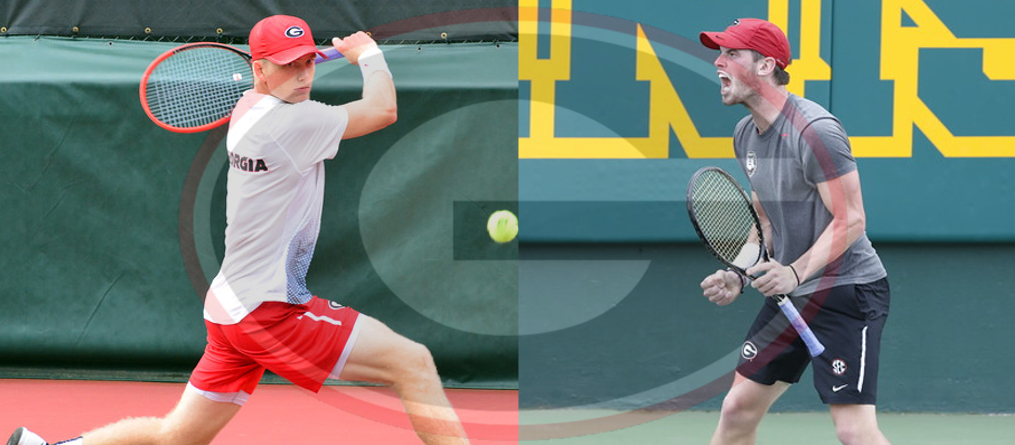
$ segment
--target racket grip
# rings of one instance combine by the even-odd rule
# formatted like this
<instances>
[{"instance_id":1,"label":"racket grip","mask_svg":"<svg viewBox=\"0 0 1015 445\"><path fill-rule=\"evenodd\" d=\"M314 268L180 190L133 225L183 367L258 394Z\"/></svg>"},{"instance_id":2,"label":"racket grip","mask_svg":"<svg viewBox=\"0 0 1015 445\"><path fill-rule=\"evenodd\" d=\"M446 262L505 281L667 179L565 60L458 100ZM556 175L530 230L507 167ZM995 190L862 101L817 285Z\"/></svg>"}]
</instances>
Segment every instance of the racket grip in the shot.
<instances>
[{"instance_id":1,"label":"racket grip","mask_svg":"<svg viewBox=\"0 0 1015 445\"><path fill-rule=\"evenodd\" d=\"M805 343L812 357L816 357L822 354L825 348L817 338L787 296L783 296L778 300L778 305L784 314L789 320L802 339Z\"/></svg>"},{"instance_id":2,"label":"racket grip","mask_svg":"<svg viewBox=\"0 0 1015 445\"><path fill-rule=\"evenodd\" d=\"M315 60L315 63L320 63L333 60L339 59L344 57L336 48L332 47L327 48L322 50L325 56L318 55Z\"/></svg>"}]
</instances>

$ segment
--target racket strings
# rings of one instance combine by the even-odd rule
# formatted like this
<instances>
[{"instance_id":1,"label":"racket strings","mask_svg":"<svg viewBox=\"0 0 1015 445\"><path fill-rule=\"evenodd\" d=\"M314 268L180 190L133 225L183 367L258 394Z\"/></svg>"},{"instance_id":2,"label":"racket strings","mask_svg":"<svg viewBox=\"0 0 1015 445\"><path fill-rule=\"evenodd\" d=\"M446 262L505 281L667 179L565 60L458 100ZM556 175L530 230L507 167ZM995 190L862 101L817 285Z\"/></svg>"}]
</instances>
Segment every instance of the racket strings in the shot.
<instances>
[{"instance_id":1,"label":"racket strings","mask_svg":"<svg viewBox=\"0 0 1015 445\"><path fill-rule=\"evenodd\" d=\"M691 209L703 239L721 259L728 263L733 263L747 242L757 242L756 219L740 187L723 174L709 171L697 177L692 187L690 198Z\"/></svg>"},{"instance_id":2,"label":"racket strings","mask_svg":"<svg viewBox=\"0 0 1015 445\"><path fill-rule=\"evenodd\" d=\"M249 62L242 55L219 48L193 47L176 53L162 61L150 74L145 91L149 109L153 116L164 124L181 128L193 128L212 123L230 115L234 106L245 91L252 88L253 80Z\"/></svg>"}]
</instances>

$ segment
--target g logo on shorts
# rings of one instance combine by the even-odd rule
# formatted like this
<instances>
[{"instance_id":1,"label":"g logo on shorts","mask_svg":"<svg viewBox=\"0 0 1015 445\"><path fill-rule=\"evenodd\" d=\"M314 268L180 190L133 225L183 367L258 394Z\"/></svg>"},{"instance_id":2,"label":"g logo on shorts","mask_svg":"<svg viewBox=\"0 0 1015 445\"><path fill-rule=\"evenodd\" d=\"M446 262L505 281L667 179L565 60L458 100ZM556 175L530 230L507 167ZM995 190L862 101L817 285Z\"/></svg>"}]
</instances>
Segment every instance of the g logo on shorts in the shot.
<instances>
[{"instance_id":1,"label":"g logo on shorts","mask_svg":"<svg viewBox=\"0 0 1015 445\"><path fill-rule=\"evenodd\" d=\"M752 360L757 357L758 352L758 348L750 341L746 341L742 347L741 354L744 359L748 360Z\"/></svg>"}]
</instances>

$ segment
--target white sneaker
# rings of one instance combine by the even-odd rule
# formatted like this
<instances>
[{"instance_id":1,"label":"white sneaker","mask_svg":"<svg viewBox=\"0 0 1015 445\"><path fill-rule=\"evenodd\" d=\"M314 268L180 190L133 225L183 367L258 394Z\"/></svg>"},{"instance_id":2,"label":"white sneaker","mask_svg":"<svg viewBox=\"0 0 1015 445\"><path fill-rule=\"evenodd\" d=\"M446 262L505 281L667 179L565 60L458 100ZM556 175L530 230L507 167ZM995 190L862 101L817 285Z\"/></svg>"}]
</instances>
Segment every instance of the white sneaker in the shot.
<instances>
[{"instance_id":1,"label":"white sneaker","mask_svg":"<svg viewBox=\"0 0 1015 445\"><path fill-rule=\"evenodd\" d=\"M48 443L36 434L23 427L20 427L12 434L7 443L7 445L48 445Z\"/></svg>"}]
</instances>

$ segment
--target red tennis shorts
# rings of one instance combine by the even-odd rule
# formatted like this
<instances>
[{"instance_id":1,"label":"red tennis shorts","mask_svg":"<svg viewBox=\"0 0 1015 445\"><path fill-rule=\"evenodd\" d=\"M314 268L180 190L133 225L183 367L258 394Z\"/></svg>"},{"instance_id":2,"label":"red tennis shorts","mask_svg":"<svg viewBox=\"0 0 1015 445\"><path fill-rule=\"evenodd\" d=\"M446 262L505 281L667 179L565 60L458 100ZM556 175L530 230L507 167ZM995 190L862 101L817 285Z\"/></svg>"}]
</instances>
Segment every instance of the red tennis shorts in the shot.
<instances>
[{"instance_id":1,"label":"red tennis shorts","mask_svg":"<svg viewBox=\"0 0 1015 445\"><path fill-rule=\"evenodd\" d=\"M252 394L266 369L270 370L295 384L317 393L333 371L340 372L356 340L358 311L314 296L306 305L296 305L280 302L265 302L237 324L221 325L206 321L208 343L203 356L190 377L190 385L205 393L240 393Z\"/></svg>"}]
</instances>

